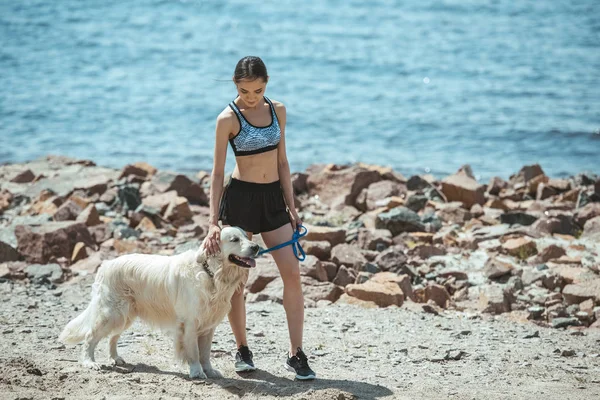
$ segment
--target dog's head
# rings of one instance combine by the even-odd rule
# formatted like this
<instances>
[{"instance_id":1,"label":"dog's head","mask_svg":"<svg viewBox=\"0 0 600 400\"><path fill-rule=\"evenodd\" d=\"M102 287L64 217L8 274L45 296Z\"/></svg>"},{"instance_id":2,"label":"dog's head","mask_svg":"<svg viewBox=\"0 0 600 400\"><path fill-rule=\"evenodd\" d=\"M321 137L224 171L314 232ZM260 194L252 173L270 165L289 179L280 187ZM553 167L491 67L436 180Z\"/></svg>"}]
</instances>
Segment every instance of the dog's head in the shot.
<instances>
[{"instance_id":1,"label":"dog's head","mask_svg":"<svg viewBox=\"0 0 600 400\"><path fill-rule=\"evenodd\" d=\"M249 240L242 229L235 227L226 227L221 230L221 241L220 245L224 260L243 268L253 268L256 264L254 258L260 249L259 245Z\"/></svg>"},{"instance_id":2,"label":"dog's head","mask_svg":"<svg viewBox=\"0 0 600 400\"><path fill-rule=\"evenodd\" d=\"M207 262L210 264L210 269L215 273L219 266L227 269L239 267L248 269L255 267L256 263L254 259L260 249L259 245L249 240L242 229L235 227L224 227L221 231L220 252L213 257L208 257L202 245L198 251L196 257L197 262L201 264ZM212 260L220 260L215 264Z\"/></svg>"}]
</instances>

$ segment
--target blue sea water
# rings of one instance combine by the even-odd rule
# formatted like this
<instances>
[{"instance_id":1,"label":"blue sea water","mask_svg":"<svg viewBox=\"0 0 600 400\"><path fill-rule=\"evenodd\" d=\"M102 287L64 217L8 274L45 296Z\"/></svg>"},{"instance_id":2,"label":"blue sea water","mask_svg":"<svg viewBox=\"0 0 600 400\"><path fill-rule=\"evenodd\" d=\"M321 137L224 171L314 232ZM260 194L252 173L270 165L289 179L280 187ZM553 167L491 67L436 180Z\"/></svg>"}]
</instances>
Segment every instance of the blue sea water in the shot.
<instances>
[{"instance_id":1,"label":"blue sea water","mask_svg":"<svg viewBox=\"0 0 600 400\"><path fill-rule=\"evenodd\" d=\"M540 163L548 175L560 177L587 171L600 173L600 2L596 0L550 1L480 0L400 0L212 1L80 1L0 0L0 163L27 161L50 153L90 159L101 165L119 167L142 159L159 168L191 173L211 169L216 115L236 96L231 78L236 62L245 55L262 56L271 76L266 95L284 103L288 109L287 150L292 171L299 171L314 163L348 163L358 161L389 166L406 175L428 172L441 177L468 163L482 181L496 175L506 178L525 164ZM226 169L232 170L235 160L229 149Z\"/></svg>"}]
</instances>

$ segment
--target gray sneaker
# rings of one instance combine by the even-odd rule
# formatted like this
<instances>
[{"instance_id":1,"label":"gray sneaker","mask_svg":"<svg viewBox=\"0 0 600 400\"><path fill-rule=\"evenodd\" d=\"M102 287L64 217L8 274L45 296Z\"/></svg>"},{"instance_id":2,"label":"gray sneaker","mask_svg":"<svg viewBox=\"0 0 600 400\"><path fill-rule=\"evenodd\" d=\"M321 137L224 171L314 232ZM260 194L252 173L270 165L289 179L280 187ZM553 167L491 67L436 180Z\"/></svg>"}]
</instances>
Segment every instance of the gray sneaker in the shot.
<instances>
[{"instance_id":1,"label":"gray sneaker","mask_svg":"<svg viewBox=\"0 0 600 400\"><path fill-rule=\"evenodd\" d=\"M248 346L241 345L238 349L235 358L235 372L246 372L255 371L256 369L253 362L253 353L249 350Z\"/></svg>"}]
</instances>

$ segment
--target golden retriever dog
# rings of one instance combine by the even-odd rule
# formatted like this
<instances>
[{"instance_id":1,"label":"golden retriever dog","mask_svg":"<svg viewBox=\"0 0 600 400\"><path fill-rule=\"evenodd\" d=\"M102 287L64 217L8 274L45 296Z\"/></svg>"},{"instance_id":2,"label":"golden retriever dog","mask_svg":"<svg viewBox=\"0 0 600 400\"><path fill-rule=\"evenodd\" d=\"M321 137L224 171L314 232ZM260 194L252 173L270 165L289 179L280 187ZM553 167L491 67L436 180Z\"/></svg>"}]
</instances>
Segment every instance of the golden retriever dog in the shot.
<instances>
[{"instance_id":1,"label":"golden retriever dog","mask_svg":"<svg viewBox=\"0 0 600 400\"><path fill-rule=\"evenodd\" d=\"M175 332L176 358L189 364L189 378L217 378L222 376L219 371L211 368L210 353L214 330L227 314L230 308L230 301L234 292L247 277L249 269L255 266L254 258L261 247L249 240L241 229L234 227L224 227L221 232L221 252L212 256L206 255L203 246L198 249L171 256L136 254L125 255L103 263L98 271L92 290L92 301L81 314L67 324L59 338L63 343L74 344L83 342L82 363L87 368L100 369L100 365L95 362L94 351L100 339L110 336L109 344L110 356L116 366L125 362L117 353L117 342L121 334L138 317L150 325Z\"/></svg>"}]
</instances>

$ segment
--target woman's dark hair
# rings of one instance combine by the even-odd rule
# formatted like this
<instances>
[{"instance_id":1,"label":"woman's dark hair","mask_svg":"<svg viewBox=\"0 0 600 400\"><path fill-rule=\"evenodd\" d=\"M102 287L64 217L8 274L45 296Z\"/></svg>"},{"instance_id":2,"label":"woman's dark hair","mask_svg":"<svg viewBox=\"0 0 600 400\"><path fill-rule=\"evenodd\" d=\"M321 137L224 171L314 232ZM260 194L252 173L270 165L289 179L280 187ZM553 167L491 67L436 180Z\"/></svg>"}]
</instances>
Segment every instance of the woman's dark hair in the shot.
<instances>
[{"instance_id":1,"label":"woman's dark hair","mask_svg":"<svg viewBox=\"0 0 600 400\"><path fill-rule=\"evenodd\" d=\"M238 61L236 66L233 77L235 82L238 83L242 80L254 80L260 78L262 78L264 82L268 82L268 76L266 67L263 61L259 57L251 56L247 56Z\"/></svg>"}]
</instances>

